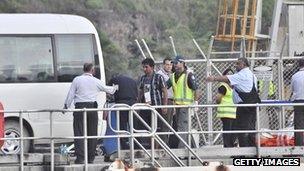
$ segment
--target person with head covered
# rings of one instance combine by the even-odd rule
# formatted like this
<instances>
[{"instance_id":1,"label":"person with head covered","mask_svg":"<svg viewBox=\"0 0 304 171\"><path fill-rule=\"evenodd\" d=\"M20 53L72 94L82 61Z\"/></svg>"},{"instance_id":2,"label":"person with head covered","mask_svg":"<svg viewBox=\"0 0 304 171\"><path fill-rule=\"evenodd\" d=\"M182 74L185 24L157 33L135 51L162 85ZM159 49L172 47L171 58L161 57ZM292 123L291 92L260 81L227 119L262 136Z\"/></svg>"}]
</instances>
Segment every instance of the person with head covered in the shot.
<instances>
[{"instance_id":1,"label":"person with head covered","mask_svg":"<svg viewBox=\"0 0 304 171\"><path fill-rule=\"evenodd\" d=\"M172 60L173 66L175 71L167 82L168 87L172 87L173 91L173 97L175 106L176 105L187 105L198 104L197 99L198 101L197 91L198 87L196 81L196 79L193 73L188 71L185 63L185 59L181 56L177 56ZM188 126L189 122L188 120L189 112L188 108L176 108L177 130L179 132L188 132ZM181 134L182 139L186 142L188 142L187 135L185 134ZM181 142L179 142L178 147L180 148L186 146Z\"/></svg>"},{"instance_id":2,"label":"person with head covered","mask_svg":"<svg viewBox=\"0 0 304 171\"><path fill-rule=\"evenodd\" d=\"M212 82L218 81L219 82L225 82L233 86L233 100L234 104L251 104L260 103L261 101L257 91L257 79L253 73L249 68L249 61L245 58L238 58L235 66L237 73L231 75L217 76L208 76L206 79L207 81ZM236 130L255 130L256 120L256 107L237 107L236 114ZM239 147L246 147L255 146L255 133L238 133Z\"/></svg>"}]
</instances>

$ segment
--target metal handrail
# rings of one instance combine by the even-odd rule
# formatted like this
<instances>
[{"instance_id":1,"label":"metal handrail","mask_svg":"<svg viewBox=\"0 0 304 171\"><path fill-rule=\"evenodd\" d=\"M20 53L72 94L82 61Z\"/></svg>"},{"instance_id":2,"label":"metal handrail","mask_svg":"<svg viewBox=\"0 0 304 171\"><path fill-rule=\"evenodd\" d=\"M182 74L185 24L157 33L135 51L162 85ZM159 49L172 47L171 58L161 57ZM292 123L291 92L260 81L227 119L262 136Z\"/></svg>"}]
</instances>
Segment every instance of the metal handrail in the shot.
<instances>
[{"instance_id":1,"label":"metal handrail","mask_svg":"<svg viewBox=\"0 0 304 171\"><path fill-rule=\"evenodd\" d=\"M146 130L136 130L133 126L133 119L131 119L132 125L130 128L131 131L119 130L119 128L118 128L119 124L119 120L117 119L117 126L118 129L115 129L112 126L111 121L111 111L109 111L110 114L107 116L109 117L108 121L109 127L114 133L121 134L126 134L131 135L132 139L134 138L134 139L139 146L144 150L147 155L151 157L152 161L154 159L153 155L150 155L148 151L140 144L138 140L136 140L134 136L135 136L139 133L143 133L147 133L146 136L149 137L153 137L155 134L157 130L157 120L155 119L153 119L157 117L157 111L150 106L151 105L143 104L136 104L131 107L129 105L125 104L113 104L115 105L111 106L112 109L123 108L129 108L131 111L129 118L133 118L132 115L132 114L136 114L134 115L152 132L150 132ZM140 116L136 111L135 109L140 109L151 110L152 120L152 124L154 128L149 127L149 126ZM120 137L118 137L118 149L120 149ZM132 148L130 149L132 154L134 153L134 149ZM121 153L120 155L120 151L118 151L118 156L120 159ZM161 166L158 162L154 161L155 162L160 166ZM120 117L118 113L117 116L117 118L119 118ZM132 159L132 164L134 161L134 159ZM133 133L134 131L138 133Z\"/></svg>"},{"instance_id":2,"label":"metal handrail","mask_svg":"<svg viewBox=\"0 0 304 171\"><path fill-rule=\"evenodd\" d=\"M296 57L290 56L266 56L264 57L254 57L246 58L250 61L259 60L297 60L303 58L304 56L294 56ZM209 60L212 62L232 62L237 61L238 58L226 58L223 57L219 58L210 58ZM192 63L207 62L207 59L187 59L186 58L185 63ZM154 63L159 64L163 63L161 62L163 61L157 61Z\"/></svg>"},{"instance_id":3,"label":"metal handrail","mask_svg":"<svg viewBox=\"0 0 304 171\"><path fill-rule=\"evenodd\" d=\"M143 104L136 104L131 107L126 108L122 105L114 110L123 110L135 111L141 109L151 109L152 116L159 118L172 131L167 133L165 132L156 133L156 126L153 130L149 125L146 125L149 131L150 129L150 134L139 132L134 134L127 131L125 132L118 132L124 134L109 136L87 136L86 133L82 136L78 136L62 137L58 136L54 137L52 131L53 122L53 118L54 112L65 112L80 111L84 112L95 111L110 111L115 109L111 108L93 109L86 109L52 110L14 110L8 111L4 110L0 112L9 113L19 113L20 118L19 118L21 130L23 129L23 114L27 113L48 112L50 113L50 130L51 132L50 137L23 137L23 134L21 132L21 137L17 138L0 138L2 140L20 140L22 143L24 140L51 139L51 155L54 155L54 139L83 139L85 140L93 138L119 138L130 137L135 140L136 143L141 144L134 137L156 137L156 139L171 157L172 152L168 146L163 142L159 135L166 134L172 134L176 135L187 148L201 163L203 162L195 152L195 151L191 149L190 145L185 142L180 136L182 134L203 134L226 133L257 133L258 137L262 133L266 132L270 133L289 132L303 132L304 130L281 130L283 129L275 130L263 130L258 126L256 130L215 131L208 131L186 132L176 132L156 110L158 108L192 108L196 107L203 108L211 108L220 106L216 104L194 105L188 105L182 106L180 105L176 106L172 105L160 106L151 106ZM245 106L256 107L258 119L260 114L259 108L273 106L277 107L292 106L304 106L304 103L268 103L266 104L246 104L226 105L224 106L231 107L243 107ZM21 171L24 164L24 158L22 155L20 159L20 163ZM257 151L258 157L260 154L260 144L258 141ZM146 149L141 146L146 153L153 159L153 152L151 156ZM54 167L54 156L52 156L51 161L51 167ZM179 159L175 154L172 158L179 163ZM20 154L23 155L23 145L21 145ZM152 161L154 162L159 165L158 161ZM155 123L156 125L157 122L153 120ZM128 135L123 135L126 133ZM152 148L152 153L154 150ZM259 120L256 121L259 122ZM84 167L87 168L87 166Z\"/></svg>"},{"instance_id":4,"label":"metal handrail","mask_svg":"<svg viewBox=\"0 0 304 171\"><path fill-rule=\"evenodd\" d=\"M131 109L132 111L139 120L143 123L146 128L150 130L150 129L152 130L150 134L148 135L154 135L157 130L157 121L156 123L157 114L158 112L151 106L147 104L139 103L137 103L133 105L132 104ZM155 123L155 126L153 130L149 127L149 126L141 117L137 112L136 110L151 110L151 113L153 117L152 117L153 119L151 120L154 125ZM136 130L133 126L134 131L139 132L143 132L146 130Z\"/></svg>"},{"instance_id":5,"label":"metal handrail","mask_svg":"<svg viewBox=\"0 0 304 171\"><path fill-rule=\"evenodd\" d=\"M241 104L225 105L211 104L207 104L201 105L203 104L193 105L165 105L155 106L151 106L152 109L165 108L192 108L199 107L197 108L212 107L217 107L221 106L226 107L258 107L256 106L263 107L267 107L271 106L275 107L290 106L303 106L304 104L304 103L295 103L291 102L289 103L267 103L245 104ZM83 112L86 110L82 109L46 109L42 110L0 110L0 112L9 113L21 113L19 112L26 113L34 113L51 112L49 111L56 112ZM91 109L86 109L87 112L92 111L110 111L114 109L110 108L100 108L94 109L96 108L89 108ZM130 109L128 108L117 108L117 111L128 110ZM140 110L138 107L136 108L133 109L135 110Z\"/></svg>"},{"instance_id":6,"label":"metal handrail","mask_svg":"<svg viewBox=\"0 0 304 171\"><path fill-rule=\"evenodd\" d=\"M129 134L131 133L125 130L117 130L112 127L111 118L111 114L112 116L111 112L113 111L107 111L109 112L108 117L110 119L107 119L109 127L114 133L121 134L125 134L123 133L128 134ZM130 106L126 104L115 104L109 108L114 109L114 108L116 109L120 107L125 107L130 109Z\"/></svg>"}]
</instances>

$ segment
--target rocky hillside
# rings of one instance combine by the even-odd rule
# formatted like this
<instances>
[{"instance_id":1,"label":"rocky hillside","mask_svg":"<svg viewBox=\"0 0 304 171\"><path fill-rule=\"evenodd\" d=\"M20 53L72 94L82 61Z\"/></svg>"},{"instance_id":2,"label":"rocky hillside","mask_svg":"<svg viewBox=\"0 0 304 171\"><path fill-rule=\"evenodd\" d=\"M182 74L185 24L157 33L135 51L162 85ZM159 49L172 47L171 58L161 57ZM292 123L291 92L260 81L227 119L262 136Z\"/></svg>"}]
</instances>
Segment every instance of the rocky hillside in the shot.
<instances>
[{"instance_id":1,"label":"rocky hillside","mask_svg":"<svg viewBox=\"0 0 304 171\"><path fill-rule=\"evenodd\" d=\"M174 56L170 41L169 36L173 37L178 54L181 54L190 58L200 58L199 52L193 44L192 39L196 39L204 51L206 52L210 36L214 33L216 27L217 17L217 1L213 0L0 0L0 12L5 13L54 13L75 14L83 16L93 22L99 32L106 65L107 79L114 72L128 72L137 76L141 68L139 64L143 58L135 43L134 39L145 39L153 54L156 59L160 60L167 56ZM264 7L263 11L265 20L262 28L266 31L271 22L271 18L272 8L274 0L263 1Z\"/></svg>"}]
</instances>

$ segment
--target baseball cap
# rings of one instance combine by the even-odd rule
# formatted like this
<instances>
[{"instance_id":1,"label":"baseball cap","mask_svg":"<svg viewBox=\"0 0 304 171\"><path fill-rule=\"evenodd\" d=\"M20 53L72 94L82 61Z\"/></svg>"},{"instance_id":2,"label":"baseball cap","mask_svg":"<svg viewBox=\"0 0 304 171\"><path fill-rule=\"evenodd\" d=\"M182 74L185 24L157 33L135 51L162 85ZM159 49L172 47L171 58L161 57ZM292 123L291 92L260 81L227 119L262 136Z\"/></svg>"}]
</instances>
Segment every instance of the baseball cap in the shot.
<instances>
[{"instance_id":1,"label":"baseball cap","mask_svg":"<svg viewBox=\"0 0 304 171\"><path fill-rule=\"evenodd\" d=\"M172 61L172 63L185 62L185 59L181 56L177 55L179 56L176 56Z\"/></svg>"}]
</instances>

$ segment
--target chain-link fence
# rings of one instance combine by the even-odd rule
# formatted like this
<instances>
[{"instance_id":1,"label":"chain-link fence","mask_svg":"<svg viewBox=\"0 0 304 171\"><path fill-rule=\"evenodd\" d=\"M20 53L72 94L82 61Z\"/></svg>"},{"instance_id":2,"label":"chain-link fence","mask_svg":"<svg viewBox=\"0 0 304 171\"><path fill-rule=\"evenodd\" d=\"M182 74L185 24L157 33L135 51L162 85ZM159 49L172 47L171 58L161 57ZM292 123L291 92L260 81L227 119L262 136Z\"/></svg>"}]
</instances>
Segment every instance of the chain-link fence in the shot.
<instances>
[{"instance_id":1,"label":"chain-link fence","mask_svg":"<svg viewBox=\"0 0 304 171\"><path fill-rule=\"evenodd\" d=\"M258 66L267 66L271 68L272 74L272 79L268 81L267 86L261 86L259 81L258 87L260 96L263 97L262 100L289 100L291 92L290 83L291 78L294 73L298 71L298 67L297 60L300 58L271 58L259 57L257 58L248 58L250 61L252 70ZM278 108L280 107L268 107L262 108L261 106L261 114L260 119L262 122L262 127L269 129L275 130L284 128L290 125L292 121L293 107ZM207 70L207 60L187 60L186 63L187 67L192 70L195 74L199 87L200 96L199 97L199 104L207 104L208 101L207 96L207 84L206 80ZM217 69L221 73L228 68L234 69L235 62L238 58L223 59L218 58L216 59L212 59L210 60ZM207 109L201 109L198 114L199 120L195 117L193 117L192 128L199 130L198 122L200 122L204 131L208 130L208 114ZM216 116L216 109L212 109L212 126L213 130L222 130L222 125L220 121ZM215 102L214 98L217 93L217 90L219 86L219 83L215 82L214 83L210 83L212 87L212 103L216 103ZM213 142L213 141L217 144L222 144L222 140L221 136L215 136L211 136L212 140L206 135L207 141ZM211 67L211 75L219 75L215 68ZM200 145L206 145L202 137L200 137ZM281 86L279 85L281 81ZM156 67L159 68L160 66Z\"/></svg>"}]
</instances>

